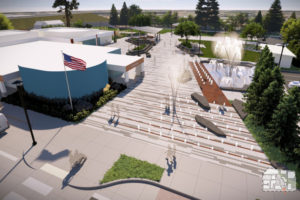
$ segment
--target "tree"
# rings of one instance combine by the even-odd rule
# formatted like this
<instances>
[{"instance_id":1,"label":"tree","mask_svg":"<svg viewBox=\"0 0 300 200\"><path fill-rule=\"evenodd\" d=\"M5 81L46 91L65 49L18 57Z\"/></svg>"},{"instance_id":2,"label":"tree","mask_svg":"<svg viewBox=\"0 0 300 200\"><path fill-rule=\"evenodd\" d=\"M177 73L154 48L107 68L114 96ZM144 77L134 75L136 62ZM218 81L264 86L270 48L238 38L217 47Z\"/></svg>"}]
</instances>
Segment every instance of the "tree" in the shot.
<instances>
[{"instance_id":1,"label":"tree","mask_svg":"<svg viewBox=\"0 0 300 200\"><path fill-rule=\"evenodd\" d=\"M297 104L293 96L289 94L284 97L281 101L274 113L271 121L268 125L268 133L266 137L269 141L280 147L281 151L290 154L294 154L294 150L296 147L296 142L298 138L299 130L298 124L299 118Z\"/></svg>"},{"instance_id":2,"label":"tree","mask_svg":"<svg viewBox=\"0 0 300 200\"><path fill-rule=\"evenodd\" d=\"M297 19L295 11L291 14L291 15L289 19Z\"/></svg>"},{"instance_id":3,"label":"tree","mask_svg":"<svg viewBox=\"0 0 300 200\"><path fill-rule=\"evenodd\" d=\"M129 15L129 19L134 16L138 15L142 13L142 9L137 5L136 4L132 4L129 8L129 12L128 10Z\"/></svg>"},{"instance_id":4,"label":"tree","mask_svg":"<svg viewBox=\"0 0 300 200\"><path fill-rule=\"evenodd\" d=\"M163 15L162 18L162 24L165 26L170 27L172 24L172 13L173 12L169 11Z\"/></svg>"},{"instance_id":5,"label":"tree","mask_svg":"<svg viewBox=\"0 0 300 200\"><path fill-rule=\"evenodd\" d=\"M260 93L259 99L254 112L257 124L262 125L267 125L271 120L273 113L280 101L283 95L284 91L284 86L283 88L284 80L281 74L280 69L277 65L273 70L267 69L266 70L260 78L259 81L259 85L263 88L265 88L261 94ZM266 74L268 76L263 76ZM271 75L269 72L271 71Z\"/></svg>"},{"instance_id":6,"label":"tree","mask_svg":"<svg viewBox=\"0 0 300 200\"><path fill-rule=\"evenodd\" d=\"M190 21L195 21L195 18L190 14L189 13L187 20Z\"/></svg>"},{"instance_id":7,"label":"tree","mask_svg":"<svg viewBox=\"0 0 300 200\"><path fill-rule=\"evenodd\" d=\"M70 27L70 21L72 17L72 12L70 12L74 9L77 10L79 5L79 1L78 3L77 0L67 1L69 0L55 0L55 1L52 6L54 8L60 7L59 8L58 12L62 12L63 11L65 12L66 26L69 27Z\"/></svg>"},{"instance_id":8,"label":"tree","mask_svg":"<svg viewBox=\"0 0 300 200\"><path fill-rule=\"evenodd\" d=\"M248 14L246 13L239 13L235 16L236 20L236 23L239 28L241 28L246 24L248 23L249 19Z\"/></svg>"},{"instance_id":9,"label":"tree","mask_svg":"<svg viewBox=\"0 0 300 200\"><path fill-rule=\"evenodd\" d=\"M253 115L258 125L266 125L270 120L274 110L277 106L283 94L283 88L284 80L280 72L279 67L275 67L274 58L267 45L262 52L259 60L256 66L255 71L252 82L246 92L244 96L246 100L245 107L246 112Z\"/></svg>"},{"instance_id":10,"label":"tree","mask_svg":"<svg viewBox=\"0 0 300 200\"><path fill-rule=\"evenodd\" d=\"M151 24L151 17L149 15L139 14L140 15L136 15L130 18L129 23L129 25L134 26L150 26Z\"/></svg>"},{"instance_id":11,"label":"tree","mask_svg":"<svg viewBox=\"0 0 300 200\"><path fill-rule=\"evenodd\" d=\"M207 10L208 22L208 26L213 29L216 30L220 28L219 7L219 5L217 1L215 0L208 0L207 3Z\"/></svg>"},{"instance_id":12,"label":"tree","mask_svg":"<svg viewBox=\"0 0 300 200\"><path fill-rule=\"evenodd\" d=\"M118 23L118 13L114 4L112 4L112 7L110 13L109 24L113 25L117 25Z\"/></svg>"},{"instance_id":13,"label":"tree","mask_svg":"<svg viewBox=\"0 0 300 200\"><path fill-rule=\"evenodd\" d=\"M178 21L178 12L173 12L172 15L172 23L177 23Z\"/></svg>"},{"instance_id":14,"label":"tree","mask_svg":"<svg viewBox=\"0 0 300 200\"><path fill-rule=\"evenodd\" d=\"M13 29L13 27L9 19L4 15L0 13L0 30L2 30Z\"/></svg>"},{"instance_id":15,"label":"tree","mask_svg":"<svg viewBox=\"0 0 300 200\"><path fill-rule=\"evenodd\" d=\"M194 36L199 34L199 26L193 22L191 21L186 21L181 23L175 28L175 32L173 32L177 35L180 35L181 37L185 36L186 40L186 44L188 44L188 36L190 35Z\"/></svg>"},{"instance_id":16,"label":"tree","mask_svg":"<svg viewBox=\"0 0 300 200\"><path fill-rule=\"evenodd\" d=\"M254 22L259 24L262 25L263 25L263 19L261 11L259 10L254 20Z\"/></svg>"},{"instance_id":17,"label":"tree","mask_svg":"<svg viewBox=\"0 0 300 200\"><path fill-rule=\"evenodd\" d=\"M265 17L264 20L263 25L264 23L264 28L269 32L279 32L281 28L284 21L284 18L282 13L281 8L280 0L274 0L274 1L271 7Z\"/></svg>"},{"instance_id":18,"label":"tree","mask_svg":"<svg viewBox=\"0 0 300 200\"><path fill-rule=\"evenodd\" d=\"M257 37L258 38L263 36L265 31L261 25L257 23L253 22L247 25L246 26L243 30L242 33L242 37L250 37L250 38L252 41L254 37Z\"/></svg>"},{"instance_id":19,"label":"tree","mask_svg":"<svg viewBox=\"0 0 300 200\"><path fill-rule=\"evenodd\" d=\"M300 19L294 20L296 19L290 18L284 23L281 29L281 32L280 32L285 42L288 43L288 48L298 57L292 61L295 66L300 66Z\"/></svg>"},{"instance_id":20,"label":"tree","mask_svg":"<svg viewBox=\"0 0 300 200\"><path fill-rule=\"evenodd\" d=\"M196 13L195 22L202 27L206 28L208 24L207 8L207 4L206 0L199 0L197 5L196 8L195 15Z\"/></svg>"},{"instance_id":21,"label":"tree","mask_svg":"<svg viewBox=\"0 0 300 200\"><path fill-rule=\"evenodd\" d=\"M129 12L126 4L124 1L122 8L120 12L120 25L128 25L129 17Z\"/></svg>"}]
</instances>

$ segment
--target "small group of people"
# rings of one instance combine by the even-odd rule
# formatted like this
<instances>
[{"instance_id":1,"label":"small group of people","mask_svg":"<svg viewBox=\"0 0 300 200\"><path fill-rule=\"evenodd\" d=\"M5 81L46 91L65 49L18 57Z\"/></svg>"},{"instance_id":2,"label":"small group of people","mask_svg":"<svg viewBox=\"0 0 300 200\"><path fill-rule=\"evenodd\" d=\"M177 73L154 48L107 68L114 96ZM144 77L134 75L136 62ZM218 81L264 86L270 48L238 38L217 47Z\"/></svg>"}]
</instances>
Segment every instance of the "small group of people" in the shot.
<instances>
[{"instance_id":1,"label":"small group of people","mask_svg":"<svg viewBox=\"0 0 300 200\"><path fill-rule=\"evenodd\" d=\"M168 150L166 152L167 154L166 159L168 168L167 171L169 177L170 175L173 171L174 170L175 170L177 166L176 155L176 147L173 143L173 147L172 148L169 144L168 146Z\"/></svg>"}]
</instances>

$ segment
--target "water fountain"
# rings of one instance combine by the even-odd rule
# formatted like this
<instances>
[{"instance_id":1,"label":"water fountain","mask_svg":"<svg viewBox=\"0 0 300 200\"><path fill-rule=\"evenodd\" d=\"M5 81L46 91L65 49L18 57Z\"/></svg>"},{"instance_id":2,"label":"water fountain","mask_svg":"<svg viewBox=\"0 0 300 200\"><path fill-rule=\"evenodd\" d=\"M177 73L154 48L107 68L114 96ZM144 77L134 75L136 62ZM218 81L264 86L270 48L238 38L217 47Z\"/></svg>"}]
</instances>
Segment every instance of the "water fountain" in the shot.
<instances>
[{"instance_id":1,"label":"water fountain","mask_svg":"<svg viewBox=\"0 0 300 200\"><path fill-rule=\"evenodd\" d=\"M230 35L221 35L215 36L219 39L214 43L213 47L215 55L225 60L221 62L217 60L212 60L207 64L205 64L206 67L215 80L218 85L222 88L232 88L239 89L243 88L251 83L254 72L254 67L238 66L242 58L243 52L243 43L235 33Z\"/></svg>"}]
</instances>

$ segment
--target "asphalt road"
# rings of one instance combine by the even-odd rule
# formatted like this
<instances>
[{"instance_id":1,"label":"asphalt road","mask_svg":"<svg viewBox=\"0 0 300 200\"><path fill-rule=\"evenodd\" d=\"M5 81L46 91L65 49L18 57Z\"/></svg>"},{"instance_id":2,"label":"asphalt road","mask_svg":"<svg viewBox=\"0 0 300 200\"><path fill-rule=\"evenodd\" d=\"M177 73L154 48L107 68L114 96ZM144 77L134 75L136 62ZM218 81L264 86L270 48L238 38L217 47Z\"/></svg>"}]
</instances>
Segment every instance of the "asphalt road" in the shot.
<instances>
[{"instance_id":1,"label":"asphalt road","mask_svg":"<svg viewBox=\"0 0 300 200\"><path fill-rule=\"evenodd\" d=\"M300 73L295 73L285 72L281 72L284 77L285 81L285 85L288 86L288 83L292 81L300 81Z\"/></svg>"}]
</instances>

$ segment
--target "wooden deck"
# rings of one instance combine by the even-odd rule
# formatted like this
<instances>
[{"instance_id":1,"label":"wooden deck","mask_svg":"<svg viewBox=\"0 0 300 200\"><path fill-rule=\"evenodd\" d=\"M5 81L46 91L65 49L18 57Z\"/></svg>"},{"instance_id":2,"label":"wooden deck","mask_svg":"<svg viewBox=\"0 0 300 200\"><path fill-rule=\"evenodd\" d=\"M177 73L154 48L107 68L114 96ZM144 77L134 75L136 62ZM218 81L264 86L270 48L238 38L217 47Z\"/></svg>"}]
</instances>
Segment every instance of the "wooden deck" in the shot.
<instances>
[{"instance_id":1,"label":"wooden deck","mask_svg":"<svg viewBox=\"0 0 300 200\"><path fill-rule=\"evenodd\" d=\"M213 78L208 71L205 66L201 63L200 64L196 62L195 63L191 62L190 61L190 66L194 74L199 86L209 103L215 103L220 105L231 106L230 102L228 100Z\"/></svg>"}]
</instances>

